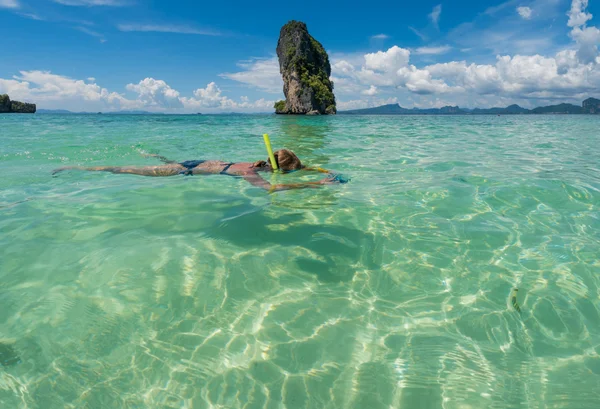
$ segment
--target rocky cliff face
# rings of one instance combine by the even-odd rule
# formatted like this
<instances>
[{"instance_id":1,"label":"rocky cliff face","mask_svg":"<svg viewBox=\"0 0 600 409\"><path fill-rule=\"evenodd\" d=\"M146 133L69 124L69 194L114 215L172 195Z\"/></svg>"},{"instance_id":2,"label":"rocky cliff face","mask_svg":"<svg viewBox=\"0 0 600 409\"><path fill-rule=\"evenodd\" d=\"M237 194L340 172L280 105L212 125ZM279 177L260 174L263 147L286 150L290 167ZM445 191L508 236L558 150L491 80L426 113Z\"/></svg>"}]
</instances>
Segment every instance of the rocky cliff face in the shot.
<instances>
[{"instance_id":1,"label":"rocky cliff face","mask_svg":"<svg viewBox=\"0 0 600 409\"><path fill-rule=\"evenodd\" d=\"M322 45L309 34L306 26L303 22L291 21L282 27L276 51L279 59L280 71L284 84L284 94L287 100L276 102L275 107L277 114L335 114L337 109L333 92L333 84L329 79L331 69L328 56Z\"/></svg>"},{"instance_id":2,"label":"rocky cliff face","mask_svg":"<svg viewBox=\"0 0 600 409\"><path fill-rule=\"evenodd\" d=\"M25 103L17 101L11 101L7 94L2 94L4 95L0 95L0 113L36 113L36 104Z\"/></svg>"}]
</instances>

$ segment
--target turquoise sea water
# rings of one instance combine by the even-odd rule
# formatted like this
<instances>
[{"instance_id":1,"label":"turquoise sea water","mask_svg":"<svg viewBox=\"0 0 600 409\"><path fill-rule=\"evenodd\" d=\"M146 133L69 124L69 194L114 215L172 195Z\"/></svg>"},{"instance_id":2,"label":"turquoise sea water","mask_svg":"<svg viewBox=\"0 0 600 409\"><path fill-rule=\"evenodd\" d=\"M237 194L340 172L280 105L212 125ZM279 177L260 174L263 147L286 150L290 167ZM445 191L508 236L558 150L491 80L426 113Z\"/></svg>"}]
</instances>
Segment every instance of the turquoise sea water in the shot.
<instances>
[{"instance_id":1,"label":"turquoise sea water","mask_svg":"<svg viewBox=\"0 0 600 409\"><path fill-rule=\"evenodd\" d=\"M527 408L599 408L600 393L600 116L360 117L30 115L0 116L0 408L9 408ZM72 171L51 177L52 168L69 165L151 165L159 162L140 156L140 150L175 158L250 161L266 158L261 133L270 132L274 146L291 148L307 164L333 169L353 178L350 184L269 195L239 179L225 176L160 178ZM316 175L272 176L272 182L311 180ZM521 314L512 307L511 290L517 288Z\"/></svg>"}]
</instances>

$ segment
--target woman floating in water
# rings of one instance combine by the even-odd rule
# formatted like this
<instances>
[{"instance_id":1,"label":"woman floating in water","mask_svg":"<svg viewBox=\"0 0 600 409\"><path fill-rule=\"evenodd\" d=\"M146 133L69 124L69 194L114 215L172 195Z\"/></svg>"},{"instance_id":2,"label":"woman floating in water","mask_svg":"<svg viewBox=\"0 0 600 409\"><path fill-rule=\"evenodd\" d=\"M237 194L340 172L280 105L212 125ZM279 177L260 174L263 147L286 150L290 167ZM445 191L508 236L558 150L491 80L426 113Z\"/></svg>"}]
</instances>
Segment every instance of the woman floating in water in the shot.
<instances>
[{"instance_id":1,"label":"woman floating in water","mask_svg":"<svg viewBox=\"0 0 600 409\"><path fill-rule=\"evenodd\" d=\"M109 166L87 167L65 167L57 169L52 173L55 174L61 171L73 169L91 171L103 171L117 173L159 177L179 175L208 175L215 174L241 177L253 185L264 189L270 192L306 188L314 188L324 185L340 183L345 183L349 181L340 175L329 174L327 178L318 181L301 183L272 185L260 176L258 172L273 172L270 160L251 163L242 162L238 163L209 160L191 160L178 163L159 155L145 155L159 158L166 165L150 166L125 166L119 167ZM302 169L322 171L318 169L306 168L292 151L282 148L274 153L278 168L286 173Z\"/></svg>"}]
</instances>

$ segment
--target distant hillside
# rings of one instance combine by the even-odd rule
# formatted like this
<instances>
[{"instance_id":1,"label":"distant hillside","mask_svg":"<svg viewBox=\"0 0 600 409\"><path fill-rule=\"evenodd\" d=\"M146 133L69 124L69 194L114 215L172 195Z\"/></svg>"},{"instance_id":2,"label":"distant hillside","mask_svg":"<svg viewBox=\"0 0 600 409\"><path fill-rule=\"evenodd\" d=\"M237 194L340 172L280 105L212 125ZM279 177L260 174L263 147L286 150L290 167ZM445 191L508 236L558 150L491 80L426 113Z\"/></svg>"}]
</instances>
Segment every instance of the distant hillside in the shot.
<instances>
[{"instance_id":1,"label":"distant hillside","mask_svg":"<svg viewBox=\"0 0 600 409\"><path fill-rule=\"evenodd\" d=\"M378 107L345 111L337 112L340 114L369 115L408 115L431 114L464 114L466 112L457 107L448 106L440 108L423 109L415 108L410 109L401 107L397 104L388 104Z\"/></svg>"},{"instance_id":2,"label":"distant hillside","mask_svg":"<svg viewBox=\"0 0 600 409\"><path fill-rule=\"evenodd\" d=\"M399 104L389 104L372 108L343 111L337 111L341 115L505 115L528 114L572 114L595 113L600 113L600 103L597 104L595 99L591 98L585 101L587 104L586 109L576 105L565 103L551 106L539 107L532 110L527 109L514 104L504 108L496 107L484 109L480 108L470 109L464 109L457 106L448 106L440 108L434 108L424 109L414 108L410 109L399 106Z\"/></svg>"},{"instance_id":3,"label":"distant hillside","mask_svg":"<svg viewBox=\"0 0 600 409\"><path fill-rule=\"evenodd\" d=\"M532 110L532 113L537 114L551 114L555 113L560 114L579 114L583 113L582 107L571 104L566 103L562 103L562 104L543 107L539 107Z\"/></svg>"},{"instance_id":4,"label":"distant hillside","mask_svg":"<svg viewBox=\"0 0 600 409\"><path fill-rule=\"evenodd\" d=\"M485 115L494 114L523 114L530 113L530 110L521 107L518 105L514 104L505 108L493 107L494 108L484 109L476 108L470 111L472 115L473 114L487 114Z\"/></svg>"}]
</instances>

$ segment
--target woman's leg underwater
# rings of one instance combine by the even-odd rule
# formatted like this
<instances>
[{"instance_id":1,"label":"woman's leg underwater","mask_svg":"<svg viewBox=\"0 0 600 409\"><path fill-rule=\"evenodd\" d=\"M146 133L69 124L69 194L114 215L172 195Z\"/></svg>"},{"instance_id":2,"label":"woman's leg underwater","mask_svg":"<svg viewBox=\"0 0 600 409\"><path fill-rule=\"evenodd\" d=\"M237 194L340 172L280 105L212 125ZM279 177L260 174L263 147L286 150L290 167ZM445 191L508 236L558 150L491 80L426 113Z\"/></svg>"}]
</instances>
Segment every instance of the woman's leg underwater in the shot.
<instances>
[{"instance_id":1,"label":"woman's leg underwater","mask_svg":"<svg viewBox=\"0 0 600 409\"><path fill-rule=\"evenodd\" d=\"M153 166L145 166L141 167L137 166L122 166L118 167L114 166L80 167L65 167L54 170L53 174L66 170L70 170L103 171L118 174L132 174L146 176L160 177L177 175L186 170L186 168L178 164L167 164L169 165Z\"/></svg>"}]
</instances>

